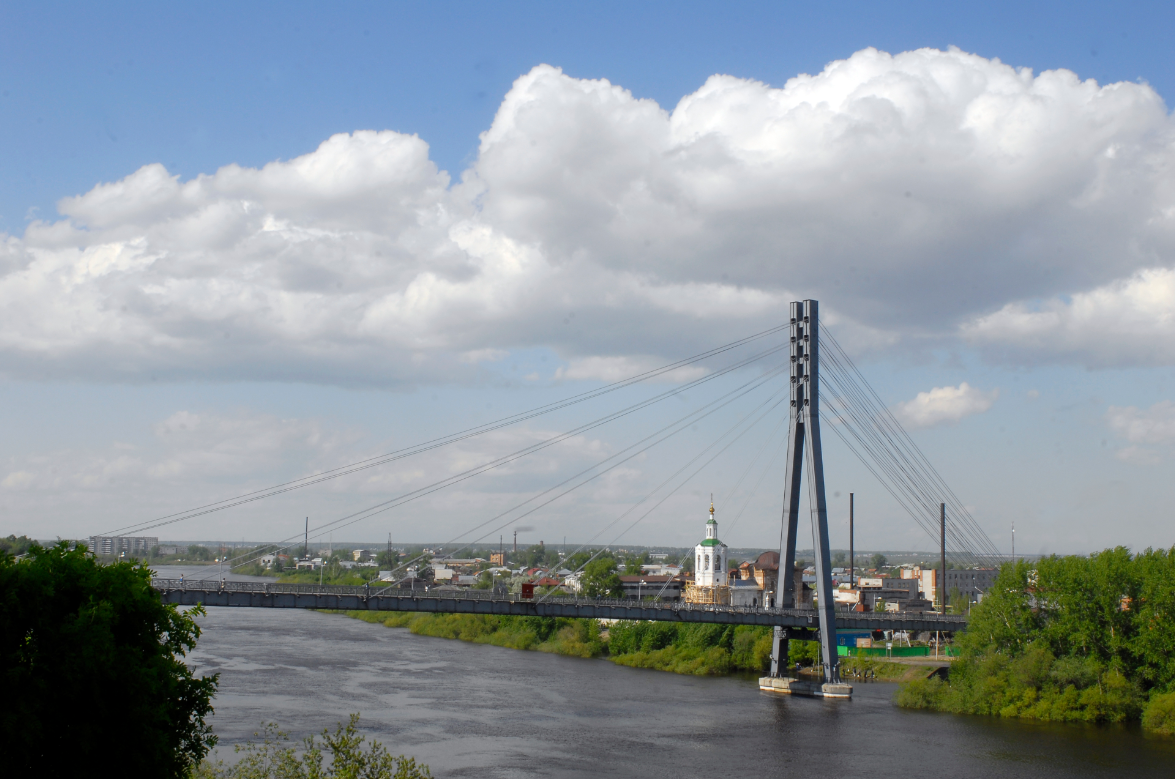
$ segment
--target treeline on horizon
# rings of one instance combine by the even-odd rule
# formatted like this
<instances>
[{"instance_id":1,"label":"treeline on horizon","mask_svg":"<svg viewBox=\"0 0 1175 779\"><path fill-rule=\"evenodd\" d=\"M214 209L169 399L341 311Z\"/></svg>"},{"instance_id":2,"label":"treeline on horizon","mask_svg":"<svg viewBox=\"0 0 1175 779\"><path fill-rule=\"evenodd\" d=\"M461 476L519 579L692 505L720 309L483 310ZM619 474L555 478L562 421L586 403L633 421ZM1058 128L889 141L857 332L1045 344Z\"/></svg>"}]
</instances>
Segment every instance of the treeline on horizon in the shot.
<instances>
[{"instance_id":1,"label":"treeline on horizon","mask_svg":"<svg viewBox=\"0 0 1175 779\"><path fill-rule=\"evenodd\" d=\"M1040 720L1094 722L1140 722L1148 731L1175 736L1175 550L1147 550L1133 555L1123 546L1087 556L1049 556L1033 562L1020 561L1003 565L994 586L971 612L967 630L955 638L961 657L952 665L948 680L918 680L902 686L896 700L902 707Z\"/></svg>"}]
</instances>

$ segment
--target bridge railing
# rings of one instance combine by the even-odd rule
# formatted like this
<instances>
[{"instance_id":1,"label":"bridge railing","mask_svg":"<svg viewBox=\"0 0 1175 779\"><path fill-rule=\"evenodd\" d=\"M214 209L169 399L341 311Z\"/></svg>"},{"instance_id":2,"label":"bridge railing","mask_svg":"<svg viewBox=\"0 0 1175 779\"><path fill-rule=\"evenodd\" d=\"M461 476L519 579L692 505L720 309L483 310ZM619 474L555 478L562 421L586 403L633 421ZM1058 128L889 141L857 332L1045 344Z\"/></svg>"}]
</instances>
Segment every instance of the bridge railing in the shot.
<instances>
[{"instance_id":1,"label":"bridge railing","mask_svg":"<svg viewBox=\"0 0 1175 779\"><path fill-rule=\"evenodd\" d=\"M340 596L416 598L516 602L535 602L518 594L502 594L487 590L448 590L435 587L417 589L401 588L384 584L364 586L298 584L260 582L222 581L203 579L189 580L155 578L151 585L159 591L176 591L306 595L315 596ZM582 605L677 612L686 611L721 612L735 614L780 614L810 621L814 624L819 620L816 609L781 609L759 606L737 606L714 604L697 604L680 601L589 598L580 596L546 597L542 602L549 604ZM916 615L922 621L941 624L943 630L950 630L966 622L965 617L927 612ZM910 614L864 613L837 610L838 616L875 620L880 623L908 618Z\"/></svg>"}]
</instances>

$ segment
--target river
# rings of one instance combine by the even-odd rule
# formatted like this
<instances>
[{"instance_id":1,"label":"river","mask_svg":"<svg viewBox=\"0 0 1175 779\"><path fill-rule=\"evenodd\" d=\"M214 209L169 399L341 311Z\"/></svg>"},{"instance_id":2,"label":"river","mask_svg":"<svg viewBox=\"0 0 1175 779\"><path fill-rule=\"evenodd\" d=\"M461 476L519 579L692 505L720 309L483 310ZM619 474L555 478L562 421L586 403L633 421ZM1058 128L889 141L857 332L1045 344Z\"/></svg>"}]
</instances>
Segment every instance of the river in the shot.
<instances>
[{"instance_id":1,"label":"river","mask_svg":"<svg viewBox=\"0 0 1175 779\"><path fill-rule=\"evenodd\" d=\"M1175 777L1175 741L1149 738L1132 728L1033 723L900 710L891 703L895 684L857 684L851 702L766 695L751 678L699 678L621 667L604 660L585 660L426 637L333 615L305 611L218 608L200 620L204 633L190 660L200 673L221 673L212 724L221 741L220 755L231 760L232 745L250 737L264 722L274 721L296 738L333 726L352 712L362 712L361 728L396 752L405 752L428 764L437 777L758 776L850 777L904 773L942 777ZM161 570L195 576L197 568Z\"/></svg>"}]
</instances>

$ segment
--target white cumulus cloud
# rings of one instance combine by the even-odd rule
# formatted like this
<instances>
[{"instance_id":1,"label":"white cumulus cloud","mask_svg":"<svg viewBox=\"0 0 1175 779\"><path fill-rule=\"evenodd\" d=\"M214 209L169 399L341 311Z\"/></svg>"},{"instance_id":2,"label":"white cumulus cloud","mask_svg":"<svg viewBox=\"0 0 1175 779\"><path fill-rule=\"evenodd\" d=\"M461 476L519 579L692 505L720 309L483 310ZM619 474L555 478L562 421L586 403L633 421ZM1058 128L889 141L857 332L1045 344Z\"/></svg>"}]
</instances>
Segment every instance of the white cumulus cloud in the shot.
<instances>
[{"instance_id":1,"label":"white cumulus cloud","mask_svg":"<svg viewBox=\"0 0 1175 779\"><path fill-rule=\"evenodd\" d=\"M1175 401L1160 401L1144 411L1134 406L1123 407L1111 406L1107 412L1106 419L1111 429L1120 436L1133 444L1175 444Z\"/></svg>"},{"instance_id":2,"label":"white cumulus cloud","mask_svg":"<svg viewBox=\"0 0 1175 779\"><path fill-rule=\"evenodd\" d=\"M1175 269L1149 268L1138 272L1126 279L1073 295L1066 300L1054 298L1035 305L1018 302L1008 304L995 313L977 318L962 327L964 336L971 342L1003 357L1022 362L1063 361L1094 367L1175 364Z\"/></svg>"},{"instance_id":3,"label":"white cumulus cloud","mask_svg":"<svg viewBox=\"0 0 1175 779\"><path fill-rule=\"evenodd\" d=\"M157 163L59 202L59 220L33 222L22 235L0 235L0 371L17 378L293 380L345 384L448 380L475 375L487 358L518 348L551 347L582 376L612 375L606 366L688 353L780 322L788 300L813 296L847 343L897 344L905 337L966 338L1007 354L1169 364L1175 358L1164 345L1111 352L1112 335L1082 349L1103 309L1132 308L1128 332L1168 333L1175 248L1175 132L1163 100L1144 83L1098 84L1065 70L1034 72L956 50L920 50L891 55L869 48L781 86L716 74L670 109L606 81L574 79L545 64L520 77L505 97L469 168L454 180L431 161L426 140L385 130L335 135L302 157L249 169L234 164L184 182Z\"/></svg>"},{"instance_id":4,"label":"white cumulus cloud","mask_svg":"<svg viewBox=\"0 0 1175 779\"><path fill-rule=\"evenodd\" d=\"M914 399L898 404L894 410L900 421L909 428L926 428L944 424L953 424L966 417L985 412L990 409L1000 394L997 388L986 392L970 386L967 382L963 382L957 387L948 386L934 388L926 392L920 392Z\"/></svg>"}]
</instances>

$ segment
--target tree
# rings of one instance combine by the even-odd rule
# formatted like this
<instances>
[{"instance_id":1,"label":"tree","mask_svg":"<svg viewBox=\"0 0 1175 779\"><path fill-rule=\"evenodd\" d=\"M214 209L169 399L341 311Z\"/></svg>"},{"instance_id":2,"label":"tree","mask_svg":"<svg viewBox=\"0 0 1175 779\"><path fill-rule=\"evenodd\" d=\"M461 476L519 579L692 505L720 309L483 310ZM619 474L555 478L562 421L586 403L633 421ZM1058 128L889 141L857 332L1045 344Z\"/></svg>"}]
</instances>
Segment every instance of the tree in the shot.
<instances>
[{"instance_id":1,"label":"tree","mask_svg":"<svg viewBox=\"0 0 1175 779\"><path fill-rule=\"evenodd\" d=\"M193 560L210 561L214 555L212 553L208 548L197 545L190 545L188 548L188 558Z\"/></svg>"},{"instance_id":2,"label":"tree","mask_svg":"<svg viewBox=\"0 0 1175 779\"><path fill-rule=\"evenodd\" d=\"M586 596L597 598L622 598L624 594L623 587L617 571L617 562L611 558L600 558L585 566L582 582L583 591Z\"/></svg>"},{"instance_id":3,"label":"tree","mask_svg":"<svg viewBox=\"0 0 1175 779\"><path fill-rule=\"evenodd\" d=\"M842 552L837 552L834 556L832 561L833 567L844 567L846 563L847 559L846 553Z\"/></svg>"},{"instance_id":4,"label":"tree","mask_svg":"<svg viewBox=\"0 0 1175 779\"><path fill-rule=\"evenodd\" d=\"M887 562L887 559L885 555L880 553L876 553L872 555L871 560L872 566L879 571L885 567Z\"/></svg>"},{"instance_id":5,"label":"tree","mask_svg":"<svg viewBox=\"0 0 1175 779\"><path fill-rule=\"evenodd\" d=\"M151 572L146 566L123 563L102 566L83 549L70 549L64 542L50 548L33 546L21 562L0 553L0 686L4 691L4 705L0 709L0 749L10 776L75 776L81 767L109 760L114 748L122 775L184 778L217 741L205 719L210 711L218 677L195 678L181 658L195 646L200 631L192 615L204 613L199 608L182 614L173 605L164 605L150 584Z\"/></svg>"},{"instance_id":6,"label":"tree","mask_svg":"<svg viewBox=\"0 0 1175 779\"><path fill-rule=\"evenodd\" d=\"M642 566L648 562L648 553L644 552L639 555L629 557L625 563L625 575L640 575L642 571Z\"/></svg>"},{"instance_id":7,"label":"tree","mask_svg":"<svg viewBox=\"0 0 1175 779\"><path fill-rule=\"evenodd\" d=\"M17 537L14 535L10 535L6 538L0 538L0 552L6 552L10 554L18 556L24 554L36 542L26 536Z\"/></svg>"}]
</instances>

